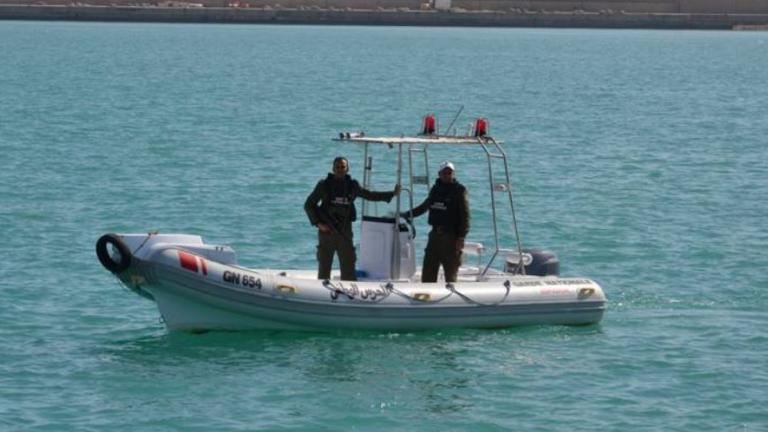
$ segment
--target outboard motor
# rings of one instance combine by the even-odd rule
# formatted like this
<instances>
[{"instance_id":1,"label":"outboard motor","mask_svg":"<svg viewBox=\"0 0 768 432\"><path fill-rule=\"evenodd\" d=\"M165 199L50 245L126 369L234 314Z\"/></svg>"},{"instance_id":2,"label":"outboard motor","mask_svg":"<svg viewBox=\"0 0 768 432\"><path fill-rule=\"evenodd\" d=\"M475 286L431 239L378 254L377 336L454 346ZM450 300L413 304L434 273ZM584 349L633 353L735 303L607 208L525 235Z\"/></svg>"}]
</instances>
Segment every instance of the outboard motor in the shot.
<instances>
[{"instance_id":1,"label":"outboard motor","mask_svg":"<svg viewBox=\"0 0 768 432\"><path fill-rule=\"evenodd\" d=\"M559 275L559 260L552 252L539 249L522 249L523 254L522 259L526 275L547 276L555 276ZM519 254L514 253L507 256L505 263L505 271L509 273L517 273L518 271L520 260Z\"/></svg>"}]
</instances>

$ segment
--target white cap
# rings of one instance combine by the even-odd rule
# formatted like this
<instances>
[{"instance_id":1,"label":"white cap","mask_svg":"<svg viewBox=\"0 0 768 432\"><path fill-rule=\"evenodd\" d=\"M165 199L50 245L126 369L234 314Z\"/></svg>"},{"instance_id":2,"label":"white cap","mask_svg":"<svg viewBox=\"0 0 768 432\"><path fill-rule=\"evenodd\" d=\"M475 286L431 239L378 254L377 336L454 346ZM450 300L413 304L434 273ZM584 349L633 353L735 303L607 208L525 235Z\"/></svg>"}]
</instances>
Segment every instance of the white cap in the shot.
<instances>
[{"instance_id":1,"label":"white cap","mask_svg":"<svg viewBox=\"0 0 768 432\"><path fill-rule=\"evenodd\" d=\"M453 171L455 171L454 163L453 165L450 161L444 160L439 165L438 173L442 172L444 169L449 168Z\"/></svg>"}]
</instances>

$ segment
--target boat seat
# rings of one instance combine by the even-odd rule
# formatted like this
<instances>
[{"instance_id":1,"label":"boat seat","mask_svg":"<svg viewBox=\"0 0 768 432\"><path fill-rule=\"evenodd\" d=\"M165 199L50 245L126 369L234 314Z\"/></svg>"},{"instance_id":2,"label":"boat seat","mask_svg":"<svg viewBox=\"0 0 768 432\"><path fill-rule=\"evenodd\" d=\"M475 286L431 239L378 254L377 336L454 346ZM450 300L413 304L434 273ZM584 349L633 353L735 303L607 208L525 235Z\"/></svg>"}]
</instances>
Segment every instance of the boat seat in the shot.
<instances>
[{"instance_id":1,"label":"boat seat","mask_svg":"<svg viewBox=\"0 0 768 432\"><path fill-rule=\"evenodd\" d=\"M485 249L482 243L476 242L465 242L463 250L462 250L464 254L477 255L481 255L484 253Z\"/></svg>"}]
</instances>

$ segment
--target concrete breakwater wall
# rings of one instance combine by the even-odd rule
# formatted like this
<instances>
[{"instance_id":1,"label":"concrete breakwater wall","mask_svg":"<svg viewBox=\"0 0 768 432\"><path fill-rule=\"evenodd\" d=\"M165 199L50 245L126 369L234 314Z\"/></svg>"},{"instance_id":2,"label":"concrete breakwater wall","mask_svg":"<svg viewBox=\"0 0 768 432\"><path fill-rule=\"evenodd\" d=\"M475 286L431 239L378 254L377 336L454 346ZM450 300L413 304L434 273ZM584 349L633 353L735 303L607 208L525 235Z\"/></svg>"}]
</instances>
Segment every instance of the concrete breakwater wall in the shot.
<instances>
[{"instance_id":1,"label":"concrete breakwater wall","mask_svg":"<svg viewBox=\"0 0 768 432\"><path fill-rule=\"evenodd\" d=\"M768 25L768 14L698 14L676 13L632 13L552 12L462 11L412 10L403 8L368 10L356 9L284 8L182 7L128 6L89 6L75 5L63 6L41 5L0 5L0 19L39 20L110 21L157 22L304 24L367 25L459 26L540 27L629 28L708 29L760 29Z\"/></svg>"},{"instance_id":2,"label":"concrete breakwater wall","mask_svg":"<svg viewBox=\"0 0 768 432\"><path fill-rule=\"evenodd\" d=\"M162 0L0 0L0 4L55 5L85 4L95 6L133 6L150 5L157 6L162 4L187 2L208 7L228 7L234 4L242 7L261 8L269 7L280 8L360 9L364 10L399 9L421 10L432 8L440 4L456 10L478 11L535 12L564 12L581 11L585 12L666 13L708 14L768 14L768 0L586 0L582 1L562 0L182 0L178 2Z\"/></svg>"}]
</instances>

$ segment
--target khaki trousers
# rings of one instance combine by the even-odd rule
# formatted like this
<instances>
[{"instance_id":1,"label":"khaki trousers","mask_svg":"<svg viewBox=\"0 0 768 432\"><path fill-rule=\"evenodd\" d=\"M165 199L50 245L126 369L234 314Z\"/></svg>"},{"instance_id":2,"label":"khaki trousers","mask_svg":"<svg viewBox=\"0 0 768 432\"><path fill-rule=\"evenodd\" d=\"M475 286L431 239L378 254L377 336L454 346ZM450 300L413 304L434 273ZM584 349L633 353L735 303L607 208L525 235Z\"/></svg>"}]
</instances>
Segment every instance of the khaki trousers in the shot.
<instances>
[{"instance_id":1,"label":"khaki trousers","mask_svg":"<svg viewBox=\"0 0 768 432\"><path fill-rule=\"evenodd\" d=\"M352 232L344 235L334 232L328 233L318 232L317 261L318 259L318 279L323 280L330 279L334 254L338 254L339 263L341 272L341 280L345 280L352 281L356 280L355 266L356 260L356 252L352 240Z\"/></svg>"},{"instance_id":2,"label":"khaki trousers","mask_svg":"<svg viewBox=\"0 0 768 432\"><path fill-rule=\"evenodd\" d=\"M456 249L456 242L457 238L456 234L447 232L439 232L434 229L429 234L428 242L425 253L422 269L422 282L437 282L437 276L440 265L442 264L446 282L455 282L461 261L461 251Z\"/></svg>"}]
</instances>

